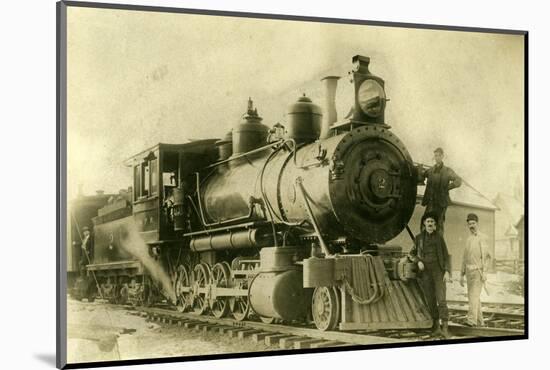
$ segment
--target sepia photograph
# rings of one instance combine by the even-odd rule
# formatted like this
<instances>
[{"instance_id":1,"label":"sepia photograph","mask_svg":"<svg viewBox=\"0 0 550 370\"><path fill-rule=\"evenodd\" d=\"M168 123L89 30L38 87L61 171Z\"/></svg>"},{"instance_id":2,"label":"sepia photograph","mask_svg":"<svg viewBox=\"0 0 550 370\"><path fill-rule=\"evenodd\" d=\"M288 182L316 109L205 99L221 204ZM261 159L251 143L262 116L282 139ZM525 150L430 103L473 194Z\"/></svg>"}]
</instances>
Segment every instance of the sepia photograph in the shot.
<instances>
[{"instance_id":1,"label":"sepia photograph","mask_svg":"<svg viewBox=\"0 0 550 370\"><path fill-rule=\"evenodd\" d=\"M63 2L57 3L58 41L58 122L61 204L58 285L58 368L108 365L338 351L341 356L352 350L526 339L528 249L526 199L527 148L526 31L451 27L186 9Z\"/></svg>"}]
</instances>

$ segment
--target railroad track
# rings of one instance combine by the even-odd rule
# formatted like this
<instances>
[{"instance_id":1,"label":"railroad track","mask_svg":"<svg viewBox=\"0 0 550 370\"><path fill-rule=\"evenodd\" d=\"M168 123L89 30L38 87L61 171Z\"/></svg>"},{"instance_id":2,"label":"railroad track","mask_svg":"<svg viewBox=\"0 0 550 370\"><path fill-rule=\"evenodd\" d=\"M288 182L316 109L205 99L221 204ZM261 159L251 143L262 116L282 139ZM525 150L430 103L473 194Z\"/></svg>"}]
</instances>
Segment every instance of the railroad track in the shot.
<instances>
[{"instance_id":1,"label":"railroad track","mask_svg":"<svg viewBox=\"0 0 550 370\"><path fill-rule=\"evenodd\" d=\"M524 304L504 303L482 303L482 307L485 323L490 328L506 328L524 330ZM455 323L462 324L466 321L466 315L468 311L468 302L462 301L448 301L450 320Z\"/></svg>"},{"instance_id":2,"label":"railroad track","mask_svg":"<svg viewBox=\"0 0 550 370\"><path fill-rule=\"evenodd\" d=\"M131 307L138 315L167 325L176 325L188 330L217 332L224 335L241 340L251 340L255 342L262 342L271 347L283 349L294 349L340 347L363 345L392 344L420 341L437 340L431 337L429 330L391 330L347 332L329 331L324 332L310 326L270 324L252 321L238 321L228 318L218 319L212 316L205 316L188 313L181 313L170 309L154 307ZM522 330L503 328L471 328L452 323L449 327L454 339L478 337L517 336L525 334Z\"/></svg>"},{"instance_id":3,"label":"railroad track","mask_svg":"<svg viewBox=\"0 0 550 370\"><path fill-rule=\"evenodd\" d=\"M210 316L200 316L188 313L182 313L166 309L137 307L136 311L142 316L161 323L181 326L188 329L203 331L214 331L240 339L249 338L256 342L262 341L269 346L278 346L282 348L294 348L298 349L309 348L341 347L355 345L366 345L403 342L403 340L394 338L374 336L343 332L323 332L307 326L294 326L275 324L269 324L252 321L238 321L227 318L218 319Z\"/></svg>"}]
</instances>

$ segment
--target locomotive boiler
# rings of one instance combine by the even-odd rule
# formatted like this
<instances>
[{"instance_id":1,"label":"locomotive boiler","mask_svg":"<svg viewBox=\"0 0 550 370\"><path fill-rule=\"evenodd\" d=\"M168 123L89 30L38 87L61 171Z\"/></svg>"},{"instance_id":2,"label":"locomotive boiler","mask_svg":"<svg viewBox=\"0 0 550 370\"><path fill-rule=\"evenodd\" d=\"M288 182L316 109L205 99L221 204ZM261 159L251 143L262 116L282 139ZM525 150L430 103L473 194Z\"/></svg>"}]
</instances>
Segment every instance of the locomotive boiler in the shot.
<instances>
[{"instance_id":1,"label":"locomotive boiler","mask_svg":"<svg viewBox=\"0 0 550 370\"><path fill-rule=\"evenodd\" d=\"M328 76L322 80L325 90L325 103L322 109L305 95L289 106L284 124L265 125L251 98L240 122L221 140L201 140L179 145L160 144L133 157L127 163L134 171L132 211L126 217L134 226L147 247L146 257L137 252L129 259L134 244L123 241L133 232L115 216L94 219L96 230L109 230L107 237L96 236L96 240L107 240L96 248L117 248L114 244L125 244L123 261L104 261L87 266L89 273L99 274L102 282L110 276L109 288L115 297L139 295L139 302L151 301L153 288L161 278L146 258L152 258L169 279L174 294L170 299L180 310L223 317L230 314L237 320L258 318L266 322L312 321L321 330L342 330L431 327L432 321L415 278L414 266L398 250L383 245L405 229L415 207L417 171L405 146L385 122L386 97L383 80L369 72L369 57L354 56L351 75L354 98L350 114L338 121L334 102L338 76ZM167 287L157 289L168 298Z\"/></svg>"}]
</instances>

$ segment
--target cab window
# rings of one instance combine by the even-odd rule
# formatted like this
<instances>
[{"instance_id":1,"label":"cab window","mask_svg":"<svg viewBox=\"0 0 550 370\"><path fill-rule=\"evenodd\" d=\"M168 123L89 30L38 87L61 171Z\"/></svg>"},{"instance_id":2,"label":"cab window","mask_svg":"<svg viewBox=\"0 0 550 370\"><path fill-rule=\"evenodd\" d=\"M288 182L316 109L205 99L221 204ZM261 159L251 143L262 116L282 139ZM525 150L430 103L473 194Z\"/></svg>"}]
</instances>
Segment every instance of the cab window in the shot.
<instances>
[{"instance_id":1,"label":"cab window","mask_svg":"<svg viewBox=\"0 0 550 370\"><path fill-rule=\"evenodd\" d=\"M142 165L141 176L142 174L142 189L141 196L148 196L149 194L150 184L150 180L149 163L145 161Z\"/></svg>"},{"instance_id":2,"label":"cab window","mask_svg":"<svg viewBox=\"0 0 550 370\"><path fill-rule=\"evenodd\" d=\"M158 168L158 160L152 152L144 158L142 162L134 166L134 200L158 194L158 180L157 176Z\"/></svg>"},{"instance_id":3,"label":"cab window","mask_svg":"<svg viewBox=\"0 0 550 370\"><path fill-rule=\"evenodd\" d=\"M141 165L138 165L134 166L134 200L137 200L141 195Z\"/></svg>"},{"instance_id":4,"label":"cab window","mask_svg":"<svg viewBox=\"0 0 550 370\"><path fill-rule=\"evenodd\" d=\"M151 194L155 196L158 192L158 181L157 177L158 167L158 161L156 158L150 161L150 184Z\"/></svg>"}]
</instances>

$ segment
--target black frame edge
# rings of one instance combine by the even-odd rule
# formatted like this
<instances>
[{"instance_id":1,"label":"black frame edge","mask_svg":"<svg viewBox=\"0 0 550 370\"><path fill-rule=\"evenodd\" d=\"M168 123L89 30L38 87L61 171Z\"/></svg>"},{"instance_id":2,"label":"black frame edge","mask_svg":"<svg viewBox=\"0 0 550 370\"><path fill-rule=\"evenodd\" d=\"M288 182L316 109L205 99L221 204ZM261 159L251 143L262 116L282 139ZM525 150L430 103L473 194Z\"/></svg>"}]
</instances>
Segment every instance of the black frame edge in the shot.
<instances>
[{"instance_id":1,"label":"black frame edge","mask_svg":"<svg viewBox=\"0 0 550 370\"><path fill-rule=\"evenodd\" d=\"M56 367L62 369L67 365L67 304L66 300L67 284L66 269L67 265L66 244L66 217L67 203L66 180L66 143L67 83L67 5L63 2L56 2L56 9L56 77L56 177L56 203L57 207L56 222L57 231L56 236L56 311Z\"/></svg>"},{"instance_id":2,"label":"black frame edge","mask_svg":"<svg viewBox=\"0 0 550 370\"><path fill-rule=\"evenodd\" d=\"M523 120L523 141L524 139L523 148L524 152L523 183L524 188L523 201L524 208L523 211L524 223L523 259L524 263L523 272L523 277L524 321L525 338L529 339L529 32L525 32L524 37L524 60L523 64L524 72L524 100L523 105L525 110Z\"/></svg>"}]
</instances>

